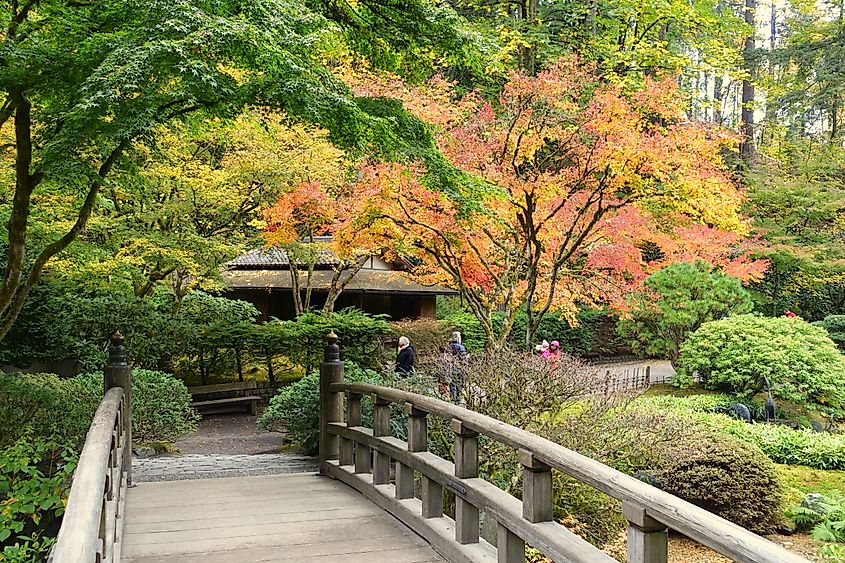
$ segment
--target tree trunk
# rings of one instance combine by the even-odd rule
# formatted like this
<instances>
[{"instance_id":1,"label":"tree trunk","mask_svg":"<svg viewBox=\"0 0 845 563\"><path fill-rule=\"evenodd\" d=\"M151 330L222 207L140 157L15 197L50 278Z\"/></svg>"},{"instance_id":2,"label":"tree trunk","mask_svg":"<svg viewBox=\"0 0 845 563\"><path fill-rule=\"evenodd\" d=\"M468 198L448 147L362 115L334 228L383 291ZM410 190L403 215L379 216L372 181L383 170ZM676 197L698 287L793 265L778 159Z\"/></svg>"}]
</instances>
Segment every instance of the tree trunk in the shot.
<instances>
[{"instance_id":1,"label":"tree trunk","mask_svg":"<svg viewBox=\"0 0 845 563\"><path fill-rule=\"evenodd\" d=\"M756 77L756 64L754 60L756 47L755 38L755 22L756 0L745 0L745 21L751 28L750 34L746 37L744 51L743 53L748 74L742 83L741 131L743 138L740 148L740 152L746 161L750 161L755 154L754 137L754 104L755 92L754 81Z\"/></svg>"},{"instance_id":2,"label":"tree trunk","mask_svg":"<svg viewBox=\"0 0 845 563\"><path fill-rule=\"evenodd\" d=\"M714 77L713 100L713 122L721 126L723 122L722 108L723 98L723 77L717 72Z\"/></svg>"}]
</instances>

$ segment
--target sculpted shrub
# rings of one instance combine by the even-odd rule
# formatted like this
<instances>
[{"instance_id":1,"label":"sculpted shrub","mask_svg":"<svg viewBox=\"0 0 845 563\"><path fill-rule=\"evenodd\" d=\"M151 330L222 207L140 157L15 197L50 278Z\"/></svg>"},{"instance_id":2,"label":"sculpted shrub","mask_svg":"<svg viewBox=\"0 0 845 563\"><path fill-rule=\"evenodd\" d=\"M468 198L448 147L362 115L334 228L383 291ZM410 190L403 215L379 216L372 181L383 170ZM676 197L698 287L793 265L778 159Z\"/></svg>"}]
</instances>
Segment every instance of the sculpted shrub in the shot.
<instances>
[{"instance_id":1,"label":"sculpted shrub","mask_svg":"<svg viewBox=\"0 0 845 563\"><path fill-rule=\"evenodd\" d=\"M781 520L781 487L774 465L760 449L736 438L709 433L685 437L664 445L662 449L662 461L658 469L652 473L652 483L666 491L757 533L764 534L773 532Z\"/></svg>"},{"instance_id":2,"label":"sculpted shrub","mask_svg":"<svg viewBox=\"0 0 845 563\"><path fill-rule=\"evenodd\" d=\"M696 373L706 388L722 390L749 396L765 389L768 378L775 397L839 415L844 413L842 406L845 402L845 359L823 329L809 324L799 318L765 318L752 315L739 315L706 323L691 335L681 348L676 384L682 386L691 383Z\"/></svg>"},{"instance_id":3,"label":"sculpted shrub","mask_svg":"<svg viewBox=\"0 0 845 563\"><path fill-rule=\"evenodd\" d=\"M673 365L677 363L681 345L688 335L705 323L732 313L746 313L752 310L751 298L738 278L728 275L700 260L695 262L682 262L670 265L644 279L643 289L633 294L629 301L630 310L627 316L619 322L619 331L628 339L636 353L669 359Z\"/></svg>"}]
</instances>

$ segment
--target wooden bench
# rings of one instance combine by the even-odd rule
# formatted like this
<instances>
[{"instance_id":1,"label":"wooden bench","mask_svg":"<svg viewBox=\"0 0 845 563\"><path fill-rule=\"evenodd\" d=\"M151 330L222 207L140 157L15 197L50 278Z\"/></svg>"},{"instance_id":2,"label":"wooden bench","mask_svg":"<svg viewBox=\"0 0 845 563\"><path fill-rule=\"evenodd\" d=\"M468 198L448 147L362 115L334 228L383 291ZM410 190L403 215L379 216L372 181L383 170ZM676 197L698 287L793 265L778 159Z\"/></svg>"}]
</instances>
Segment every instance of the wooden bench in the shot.
<instances>
[{"instance_id":1,"label":"wooden bench","mask_svg":"<svg viewBox=\"0 0 845 563\"><path fill-rule=\"evenodd\" d=\"M253 415L257 415L257 404L263 398L249 392L257 389L257 384L253 381L187 387L193 399L192 405L199 410L206 412L216 412L225 410L229 407L245 406L248 412ZM211 398L216 394L246 392L241 396ZM212 396L208 398L198 399L206 396Z\"/></svg>"}]
</instances>

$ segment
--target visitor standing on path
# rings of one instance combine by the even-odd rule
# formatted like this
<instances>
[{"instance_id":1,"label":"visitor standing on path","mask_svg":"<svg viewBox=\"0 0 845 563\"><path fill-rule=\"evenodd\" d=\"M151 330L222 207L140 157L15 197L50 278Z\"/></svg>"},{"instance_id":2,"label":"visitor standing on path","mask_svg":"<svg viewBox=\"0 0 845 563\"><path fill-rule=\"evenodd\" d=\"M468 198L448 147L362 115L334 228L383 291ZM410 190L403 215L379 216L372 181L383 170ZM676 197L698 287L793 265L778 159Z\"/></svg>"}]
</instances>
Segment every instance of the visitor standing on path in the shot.
<instances>
[{"instance_id":1,"label":"visitor standing on path","mask_svg":"<svg viewBox=\"0 0 845 563\"><path fill-rule=\"evenodd\" d=\"M395 372L402 377L405 377L413 373L415 356L414 348L412 347L408 338L402 335L399 339L398 351L396 359Z\"/></svg>"},{"instance_id":2,"label":"visitor standing on path","mask_svg":"<svg viewBox=\"0 0 845 563\"><path fill-rule=\"evenodd\" d=\"M463 385L463 369L467 360L467 351L462 342L461 332L456 331L451 334L450 342L447 348L447 352L450 356L451 372L451 380L449 384L449 391L453 402L457 404L459 401L459 393Z\"/></svg>"}]
</instances>

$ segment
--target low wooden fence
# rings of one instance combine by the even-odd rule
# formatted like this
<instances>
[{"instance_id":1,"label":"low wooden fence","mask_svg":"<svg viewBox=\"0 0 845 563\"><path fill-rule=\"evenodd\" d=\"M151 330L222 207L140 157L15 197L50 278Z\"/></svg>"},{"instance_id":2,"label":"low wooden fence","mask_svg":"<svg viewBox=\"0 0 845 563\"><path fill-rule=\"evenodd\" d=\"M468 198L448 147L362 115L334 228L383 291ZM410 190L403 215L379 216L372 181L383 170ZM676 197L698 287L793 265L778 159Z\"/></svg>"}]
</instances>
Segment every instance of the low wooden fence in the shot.
<instances>
[{"instance_id":1,"label":"low wooden fence","mask_svg":"<svg viewBox=\"0 0 845 563\"><path fill-rule=\"evenodd\" d=\"M627 368L621 370L605 369L603 384L605 392L622 391L631 391L645 389L649 387L652 383L651 378L651 366Z\"/></svg>"},{"instance_id":2,"label":"low wooden fence","mask_svg":"<svg viewBox=\"0 0 845 563\"><path fill-rule=\"evenodd\" d=\"M553 560L561 562L614 562L612 558L553 520L552 470L559 470L615 498L622 502L622 512L628 523L627 559L629 563L666 563L669 527L735 560L743 562L802 562L806 560L763 538L720 517L582 455L519 428L441 400L393 388L357 383L344 383L336 336L329 334L320 380L321 414L320 472L351 485L425 538L446 559L453 562L495 561L511 563L524 561L525 544L529 544ZM518 450L523 480L521 501L478 476L478 437L482 435ZM428 451L428 418L434 416L449 420L455 437L455 460L445 460ZM390 436L390 404L401 404L407 414L407 441ZM495 520L498 528L495 547L479 536L480 510ZM373 428L362 427L362 400L366 397L373 403ZM456 495L455 519L443 514L444 488ZM395 478L391 480L391 461L395 462ZM417 499L417 475L422 489Z\"/></svg>"},{"instance_id":3,"label":"low wooden fence","mask_svg":"<svg viewBox=\"0 0 845 563\"><path fill-rule=\"evenodd\" d=\"M126 361L123 338L117 334L112 341L109 363L105 369L105 395L95 414L74 474L67 505L57 539L48 561L52 563L110 563L120 561L121 544L126 490L131 484L131 373Z\"/></svg>"}]
</instances>

